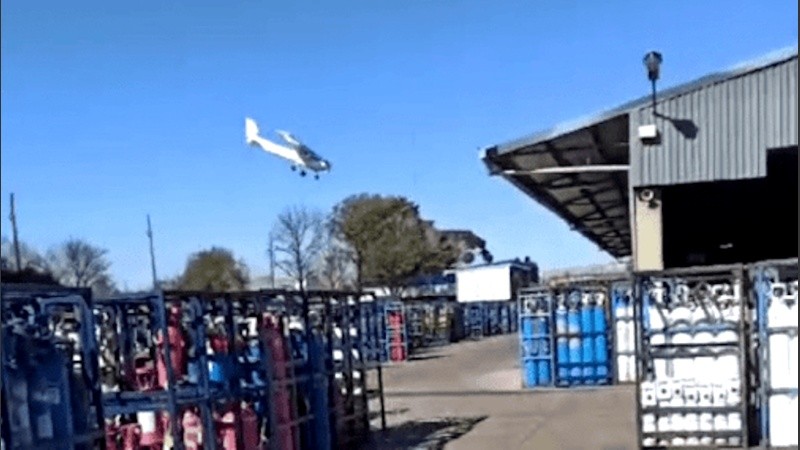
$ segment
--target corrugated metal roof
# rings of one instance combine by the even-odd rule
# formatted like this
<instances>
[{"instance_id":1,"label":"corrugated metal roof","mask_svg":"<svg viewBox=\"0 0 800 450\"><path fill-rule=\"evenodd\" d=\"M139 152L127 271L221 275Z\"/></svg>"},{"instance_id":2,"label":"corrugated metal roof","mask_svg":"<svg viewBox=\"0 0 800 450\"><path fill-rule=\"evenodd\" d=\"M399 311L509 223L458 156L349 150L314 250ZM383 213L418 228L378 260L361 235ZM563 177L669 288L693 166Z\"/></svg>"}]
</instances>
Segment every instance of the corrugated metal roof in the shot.
<instances>
[{"instance_id":1,"label":"corrugated metal roof","mask_svg":"<svg viewBox=\"0 0 800 450\"><path fill-rule=\"evenodd\" d=\"M531 146L593 125L647 106L651 103L652 97L648 95L635 100L597 114L593 114L558 124L549 129L538 132L531 135L504 143L488 147L482 150L482 158L485 158L486 150L494 148L500 154L510 152L522 147ZM681 85L658 92L657 101L661 102L718 83L789 60L798 56L798 46L792 46L770 52L752 60L737 64L726 70L711 74Z\"/></svg>"},{"instance_id":2,"label":"corrugated metal roof","mask_svg":"<svg viewBox=\"0 0 800 450\"><path fill-rule=\"evenodd\" d=\"M792 58L749 72L744 76L734 77L671 97L658 103L656 114L649 104L630 112L630 185L635 186L660 186L685 183L756 178L766 176L766 149L798 145L798 133L797 58ZM656 124L660 134L660 142L653 145L644 145L636 134L639 125Z\"/></svg>"}]
</instances>

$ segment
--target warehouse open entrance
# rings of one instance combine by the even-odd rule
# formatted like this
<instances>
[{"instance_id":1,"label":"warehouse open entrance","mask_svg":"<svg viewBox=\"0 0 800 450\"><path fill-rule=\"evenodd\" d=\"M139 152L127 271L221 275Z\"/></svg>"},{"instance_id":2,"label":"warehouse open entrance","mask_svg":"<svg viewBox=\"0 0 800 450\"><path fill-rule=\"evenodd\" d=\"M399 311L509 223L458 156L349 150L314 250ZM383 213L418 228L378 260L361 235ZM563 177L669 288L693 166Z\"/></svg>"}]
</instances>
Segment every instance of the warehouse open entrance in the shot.
<instances>
[{"instance_id":1,"label":"warehouse open entrance","mask_svg":"<svg viewBox=\"0 0 800 450\"><path fill-rule=\"evenodd\" d=\"M663 234L664 264L666 268L718 264L755 262L760 260L798 257L798 146L768 150L766 177L756 179L690 184L665 187L662 191L663 207Z\"/></svg>"}]
</instances>

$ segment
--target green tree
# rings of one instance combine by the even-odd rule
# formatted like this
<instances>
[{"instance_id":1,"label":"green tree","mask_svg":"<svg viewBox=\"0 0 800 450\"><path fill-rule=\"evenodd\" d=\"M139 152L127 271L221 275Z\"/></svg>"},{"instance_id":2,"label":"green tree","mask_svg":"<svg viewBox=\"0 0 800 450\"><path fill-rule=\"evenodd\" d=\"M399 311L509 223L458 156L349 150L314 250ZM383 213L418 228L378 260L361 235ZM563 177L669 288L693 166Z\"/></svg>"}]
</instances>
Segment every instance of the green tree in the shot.
<instances>
[{"instance_id":1,"label":"green tree","mask_svg":"<svg viewBox=\"0 0 800 450\"><path fill-rule=\"evenodd\" d=\"M177 280L177 288L183 290L192 290L218 292L245 290L249 282L249 271L244 261L237 261L230 250L219 247L212 247L211 249L199 251L189 257L183 273Z\"/></svg>"},{"instance_id":2,"label":"green tree","mask_svg":"<svg viewBox=\"0 0 800 450\"><path fill-rule=\"evenodd\" d=\"M384 197L377 195L361 194L347 198L334 207L331 221L340 238L350 246L350 252L356 271L356 284L359 289L366 283L386 285L394 295L399 295L404 285L414 276L439 272L453 264L459 254L451 242L434 227L432 222L422 220L417 205L403 197Z\"/></svg>"}]
</instances>

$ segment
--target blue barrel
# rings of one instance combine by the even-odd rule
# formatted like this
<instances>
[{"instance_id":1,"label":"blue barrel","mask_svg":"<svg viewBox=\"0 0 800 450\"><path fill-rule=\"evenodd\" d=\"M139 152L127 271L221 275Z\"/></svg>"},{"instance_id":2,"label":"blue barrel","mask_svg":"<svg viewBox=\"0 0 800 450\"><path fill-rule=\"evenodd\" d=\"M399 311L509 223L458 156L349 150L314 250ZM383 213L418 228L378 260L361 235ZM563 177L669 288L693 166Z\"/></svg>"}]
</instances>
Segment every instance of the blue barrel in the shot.
<instances>
[{"instance_id":1,"label":"blue barrel","mask_svg":"<svg viewBox=\"0 0 800 450\"><path fill-rule=\"evenodd\" d=\"M607 322L603 305L599 302L591 307L593 319L594 345L594 353L596 365L596 372L595 374L597 382L602 383L608 380L609 370L608 364L609 360L607 341Z\"/></svg>"},{"instance_id":2,"label":"blue barrel","mask_svg":"<svg viewBox=\"0 0 800 450\"><path fill-rule=\"evenodd\" d=\"M593 315L592 306L587 302L582 305L580 310L581 330L581 352L582 380L585 383L593 383L595 380L595 361L594 350L593 327Z\"/></svg>"},{"instance_id":3,"label":"blue barrel","mask_svg":"<svg viewBox=\"0 0 800 450\"><path fill-rule=\"evenodd\" d=\"M571 385L580 381L582 374L580 362L581 362L581 340L580 335L581 327L581 315L577 305L571 305L567 315L567 329L569 334L568 345L569 356L568 359L569 375L567 380Z\"/></svg>"}]
</instances>

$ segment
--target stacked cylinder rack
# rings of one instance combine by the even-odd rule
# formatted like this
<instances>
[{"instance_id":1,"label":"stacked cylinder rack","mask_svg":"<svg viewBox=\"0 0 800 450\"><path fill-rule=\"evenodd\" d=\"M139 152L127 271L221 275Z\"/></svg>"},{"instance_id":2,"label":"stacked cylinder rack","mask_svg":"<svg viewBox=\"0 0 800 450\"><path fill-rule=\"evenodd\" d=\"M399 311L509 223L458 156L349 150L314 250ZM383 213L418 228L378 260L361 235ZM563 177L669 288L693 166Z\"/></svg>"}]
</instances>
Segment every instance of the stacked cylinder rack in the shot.
<instances>
[{"instance_id":1,"label":"stacked cylinder rack","mask_svg":"<svg viewBox=\"0 0 800 450\"><path fill-rule=\"evenodd\" d=\"M520 354L521 360L523 387L530 388L541 386L551 386L553 382L553 370L554 364L552 326L552 311L553 299L550 290L546 288L525 288L520 291L518 296L519 306Z\"/></svg>"},{"instance_id":2,"label":"stacked cylinder rack","mask_svg":"<svg viewBox=\"0 0 800 450\"><path fill-rule=\"evenodd\" d=\"M63 449L88 449L102 447L104 426L97 358L97 346L93 335L94 321L90 310L91 294L88 290L4 284L2 288L2 411L3 418L2 439L7 449L29 449L40 448Z\"/></svg>"},{"instance_id":3,"label":"stacked cylinder rack","mask_svg":"<svg viewBox=\"0 0 800 450\"><path fill-rule=\"evenodd\" d=\"M798 322L798 263L796 259L788 262L756 265L751 271L756 300L756 340L758 344L758 359L760 363L760 382L759 395L761 443L772 448L798 447Z\"/></svg>"},{"instance_id":4,"label":"stacked cylinder rack","mask_svg":"<svg viewBox=\"0 0 800 450\"><path fill-rule=\"evenodd\" d=\"M545 386L568 387L587 385L602 385L611 383L613 373L609 356L612 337L609 325L609 311L608 288L603 285L586 285L555 288L539 287L522 289L519 294L521 354L523 361L523 384L527 387L541 387Z\"/></svg>"},{"instance_id":5,"label":"stacked cylinder rack","mask_svg":"<svg viewBox=\"0 0 800 450\"><path fill-rule=\"evenodd\" d=\"M397 363L406 361L408 356L408 343L406 323L406 317L403 303L399 301L391 299L379 299L375 304L380 318L377 332L380 344L380 353L379 358L382 363Z\"/></svg>"},{"instance_id":6,"label":"stacked cylinder rack","mask_svg":"<svg viewBox=\"0 0 800 450\"><path fill-rule=\"evenodd\" d=\"M641 321L640 343L639 414L641 444L644 448L663 447L710 447L721 446L736 447L748 445L749 408L748 403L748 309L743 268L731 266L673 270L658 273L638 274L636 284L637 294L642 306L637 318Z\"/></svg>"},{"instance_id":7,"label":"stacked cylinder rack","mask_svg":"<svg viewBox=\"0 0 800 450\"><path fill-rule=\"evenodd\" d=\"M332 292L300 293L279 291L227 293L171 292L147 294L92 301L89 290L41 289L3 284L3 442L10 449L168 449L283 450L351 448L370 431L365 371L369 369L361 354L360 313L359 295Z\"/></svg>"},{"instance_id":8,"label":"stacked cylinder rack","mask_svg":"<svg viewBox=\"0 0 800 450\"><path fill-rule=\"evenodd\" d=\"M615 378L616 382L622 384L635 382L637 378L636 349L636 320L634 312L634 303L633 286L628 282L617 282L612 285L611 296L612 306L611 310L614 329L614 358Z\"/></svg>"}]
</instances>

